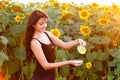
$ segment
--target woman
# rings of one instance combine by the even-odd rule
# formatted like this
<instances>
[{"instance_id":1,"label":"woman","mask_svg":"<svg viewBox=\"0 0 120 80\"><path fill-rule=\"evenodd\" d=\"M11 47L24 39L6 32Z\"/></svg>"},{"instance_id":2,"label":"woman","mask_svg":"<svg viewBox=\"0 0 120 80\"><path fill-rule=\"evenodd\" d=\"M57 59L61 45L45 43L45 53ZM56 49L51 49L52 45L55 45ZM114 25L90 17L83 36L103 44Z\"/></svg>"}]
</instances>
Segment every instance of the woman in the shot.
<instances>
[{"instance_id":1,"label":"woman","mask_svg":"<svg viewBox=\"0 0 120 80\"><path fill-rule=\"evenodd\" d=\"M25 35L25 46L27 54L34 54L37 60L37 64L35 69L34 74L32 78L32 80L55 80L55 68L56 68L66 65L70 64L71 65L76 66L80 66L82 63L82 61L78 61L72 60L61 62L54 62L55 60L55 52L54 50L55 46L58 46L62 48L67 49L72 47L78 44L80 44L85 47L86 46L86 42L81 39L79 39L72 41L68 42L64 42L61 40L57 38L52 34L48 31L46 31L47 24L47 20L48 18L45 13L41 12L43 11L36 10L32 12L28 19Z\"/></svg>"}]
</instances>

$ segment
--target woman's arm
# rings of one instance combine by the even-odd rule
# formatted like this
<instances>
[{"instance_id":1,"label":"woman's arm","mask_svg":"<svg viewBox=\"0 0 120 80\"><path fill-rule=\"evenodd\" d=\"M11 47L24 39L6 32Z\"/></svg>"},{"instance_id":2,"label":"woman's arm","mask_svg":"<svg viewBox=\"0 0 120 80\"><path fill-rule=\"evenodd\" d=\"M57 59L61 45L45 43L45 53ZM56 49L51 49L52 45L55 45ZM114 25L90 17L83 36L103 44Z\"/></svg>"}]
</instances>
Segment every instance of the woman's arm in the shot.
<instances>
[{"instance_id":1,"label":"woman's arm","mask_svg":"<svg viewBox=\"0 0 120 80\"><path fill-rule=\"evenodd\" d=\"M63 41L56 37L54 35L47 31L47 32L52 40L56 45L65 49L68 49L78 44L79 44L85 47L86 46L86 42L85 41L81 39L77 39L72 41L67 42L63 42Z\"/></svg>"},{"instance_id":2,"label":"woman's arm","mask_svg":"<svg viewBox=\"0 0 120 80\"><path fill-rule=\"evenodd\" d=\"M62 62L50 63L47 61L45 56L41 47L41 45L37 40L33 39L31 42L31 48L35 56L42 67L46 70L47 70L59 67L69 64L73 65L74 66L78 66L82 64L82 61L77 61L71 60Z\"/></svg>"}]
</instances>

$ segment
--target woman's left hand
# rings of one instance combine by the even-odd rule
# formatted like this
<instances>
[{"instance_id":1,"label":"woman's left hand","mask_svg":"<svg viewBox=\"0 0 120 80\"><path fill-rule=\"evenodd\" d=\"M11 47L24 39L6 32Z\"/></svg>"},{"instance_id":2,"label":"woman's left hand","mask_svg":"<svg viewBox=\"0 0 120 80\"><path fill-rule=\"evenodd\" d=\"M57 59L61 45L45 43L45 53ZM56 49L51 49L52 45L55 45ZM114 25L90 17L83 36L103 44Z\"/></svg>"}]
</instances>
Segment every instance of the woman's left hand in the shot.
<instances>
[{"instance_id":1,"label":"woman's left hand","mask_svg":"<svg viewBox=\"0 0 120 80\"><path fill-rule=\"evenodd\" d=\"M86 41L85 41L82 39L77 39L80 45L80 46L85 47L86 47Z\"/></svg>"}]
</instances>

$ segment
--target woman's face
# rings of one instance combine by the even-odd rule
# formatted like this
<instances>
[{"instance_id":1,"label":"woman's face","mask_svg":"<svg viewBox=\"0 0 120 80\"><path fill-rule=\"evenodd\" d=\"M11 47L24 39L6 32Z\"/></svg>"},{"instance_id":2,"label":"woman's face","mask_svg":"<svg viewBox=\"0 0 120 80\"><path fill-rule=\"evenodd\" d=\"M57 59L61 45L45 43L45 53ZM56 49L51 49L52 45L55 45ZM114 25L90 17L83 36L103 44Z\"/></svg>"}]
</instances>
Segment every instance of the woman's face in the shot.
<instances>
[{"instance_id":1,"label":"woman's face","mask_svg":"<svg viewBox=\"0 0 120 80\"><path fill-rule=\"evenodd\" d=\"M47 19L45 18L40 18L36 24L32 26L35 28L35 31L42 32L44 32L46 30L47 24Z\"/></svg>"}]
</instances>

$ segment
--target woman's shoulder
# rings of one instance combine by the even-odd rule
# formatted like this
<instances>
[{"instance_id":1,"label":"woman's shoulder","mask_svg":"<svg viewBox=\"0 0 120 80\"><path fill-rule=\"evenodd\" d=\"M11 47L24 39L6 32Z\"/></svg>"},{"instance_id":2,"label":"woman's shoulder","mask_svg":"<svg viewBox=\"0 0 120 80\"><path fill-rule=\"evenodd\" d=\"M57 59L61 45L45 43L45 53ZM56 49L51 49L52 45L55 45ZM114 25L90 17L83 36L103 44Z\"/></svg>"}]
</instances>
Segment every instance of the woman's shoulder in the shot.
<instances>
[{"instance_id":1,"label":"woman's shoulder","mask_svg":"<svg viewBox=\"0 0 120 80\"><path fill-rule=\"evenodd\" d=\"M33 38L30 43L32 45L37 45L41 42L36 38Z\"/></svg>"},{"instance_id":2,"label":"woman's shoulder","mask_svg":"<svg viewBox=\"0 0 120 80\"><path fill-rule=\"evenodd\" d=\"M55 36L49 31L44 31L51 37L49 38L53 39L57 37Z\"/></svg>"},{"instance_id":3,"label":"woman's shoulder","mask_svg":"<svg viewBox=\"0 0 120 80\"><path fill-rule=\"evenodd\" d=\"M48 31L45 31L45 33L47 33L51 38L52 34Z\"/></svg>"},{"instance_id":4,"label":"woman's shoulder","mask_svg":"<svg viewBox=\"0 0 120 80\"><path fill-rule=\"evenodd\" d=\"M45 31L45 33L49 34L50 32L49 31Z\"/></svg>"}]
</instances>

